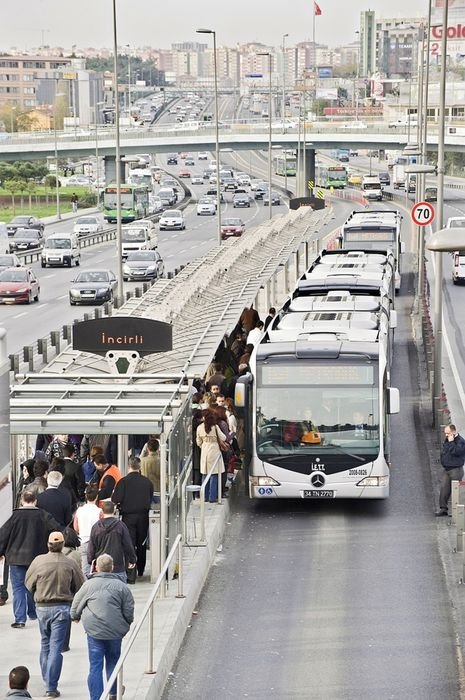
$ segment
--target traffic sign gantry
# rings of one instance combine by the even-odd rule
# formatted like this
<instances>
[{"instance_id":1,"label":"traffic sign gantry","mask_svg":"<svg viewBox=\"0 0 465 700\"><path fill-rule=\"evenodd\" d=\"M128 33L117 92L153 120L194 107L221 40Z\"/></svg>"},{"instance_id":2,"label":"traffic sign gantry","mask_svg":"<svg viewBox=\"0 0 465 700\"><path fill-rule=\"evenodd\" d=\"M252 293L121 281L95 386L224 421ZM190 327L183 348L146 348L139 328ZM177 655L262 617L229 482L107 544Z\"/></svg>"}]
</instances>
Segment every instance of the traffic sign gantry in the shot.
<instances>
[{"instance_id":1,"label":"traffic sign gantry","mask_svg":"<svg viewBox=\"0 0 465 700\"><path fill-rule=\"evenodd\" d=\"M425 226L431 224L434 219L435 211L433 205L428 202L422 201L417 203L412 207L411 214L411 218L415 224L421 226Z\"/></svg>"}]
</instances>

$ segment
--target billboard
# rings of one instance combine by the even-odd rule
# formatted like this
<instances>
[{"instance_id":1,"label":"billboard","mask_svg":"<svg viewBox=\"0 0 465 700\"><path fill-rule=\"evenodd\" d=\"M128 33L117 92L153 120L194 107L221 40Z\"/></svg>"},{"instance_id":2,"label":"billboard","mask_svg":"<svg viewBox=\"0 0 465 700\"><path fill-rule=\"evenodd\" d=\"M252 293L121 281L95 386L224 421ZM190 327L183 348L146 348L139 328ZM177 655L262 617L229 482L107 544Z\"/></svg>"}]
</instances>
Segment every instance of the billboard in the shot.
<instances>
[{"instance_id":1,"label":"billboard","mask_svg":"<svg viewBox=\"0 0 465 700\"><path fill-rule=\"evenodd\" d=\"M318 78L322 79L327 78L332 78L333 76L333 70L332 66L321 66L317 67L317 74Z\"/></svg>"},{"instance_id":2,"label":"billboard","mask_svg":"<svg viewBox=\"0 0 465 700\"><path fill-rule=\"evenodd\" d=\"M316 93L316 99L337 100L338 98L338 91L337 87L333 88L317 88Z\"/></svg>"}]
</instances>

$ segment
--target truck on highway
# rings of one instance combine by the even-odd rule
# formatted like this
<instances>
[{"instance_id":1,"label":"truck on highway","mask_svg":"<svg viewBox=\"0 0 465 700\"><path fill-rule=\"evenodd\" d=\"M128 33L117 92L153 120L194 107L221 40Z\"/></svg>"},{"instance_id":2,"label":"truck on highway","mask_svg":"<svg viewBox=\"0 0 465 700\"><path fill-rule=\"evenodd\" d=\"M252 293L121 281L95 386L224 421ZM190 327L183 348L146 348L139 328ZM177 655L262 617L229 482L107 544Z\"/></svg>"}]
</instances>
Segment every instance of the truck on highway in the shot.
<instances>
[{"instance_id":1,"label":"truck on highway","mask_svg":"<svg viewBox=\"0 0 465 700\"><path fill-rule=\"evenodd\" d=\"M406 184L406 180L405 165L403 164L397 163L393 166L392 173L392 182L394 189L404 189Z\"/></svg>"}]
</instances>

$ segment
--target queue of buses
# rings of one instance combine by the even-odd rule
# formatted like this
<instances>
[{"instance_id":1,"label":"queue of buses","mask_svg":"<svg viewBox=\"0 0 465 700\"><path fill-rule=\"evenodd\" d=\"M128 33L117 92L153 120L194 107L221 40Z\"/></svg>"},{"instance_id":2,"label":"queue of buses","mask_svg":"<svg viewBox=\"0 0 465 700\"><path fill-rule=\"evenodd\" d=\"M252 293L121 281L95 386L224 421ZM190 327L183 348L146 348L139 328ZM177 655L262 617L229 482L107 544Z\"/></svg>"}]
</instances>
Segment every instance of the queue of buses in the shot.
<instances>
[{"instance_id":1,"label":"queue of buses","mask_svg":"<svg viewBox=\"0 0 465 700\"><path fill-rule=\"evenodd\" d=\"M342 227L339 250L324 250L300 278L293 291L268 328L252 354L249 373L237 380L235 396L236 406L243 410L246 440L244 467L245 484L249 498L358 499L384 499L389 496L391 436L390 415L399 412L399 391L390 384L396 322L395 296L400 287L401 217L398 211L365 211L352 213Z\"/></svg>"}]
</instances>

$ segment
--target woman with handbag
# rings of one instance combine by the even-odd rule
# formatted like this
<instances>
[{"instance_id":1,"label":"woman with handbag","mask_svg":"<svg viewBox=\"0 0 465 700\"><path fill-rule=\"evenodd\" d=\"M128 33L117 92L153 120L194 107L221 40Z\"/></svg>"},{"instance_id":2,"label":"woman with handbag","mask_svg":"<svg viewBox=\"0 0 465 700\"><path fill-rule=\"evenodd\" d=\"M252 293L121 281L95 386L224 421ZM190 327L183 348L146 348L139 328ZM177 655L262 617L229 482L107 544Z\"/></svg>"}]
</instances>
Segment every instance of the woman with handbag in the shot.
<instances>
[{"instance_id":1,"label":"woman with handbag","mask_svg":"<svg viewBox=\"0 0 465 700\"><path fill-rule=\"evenodd\" d=\"M203 482L214 465L215 469L208 482L205 491L205 500L212 503L218 500L218 474L224 473L224 464L222 456L222 451L229 448L226 440L226 436L220 429L217 424L217 418L212 410L208 409L203 413L203 420L197 428L196 435L196 442L200 449L200 470Z\"/></svg>"}]
</instances>

